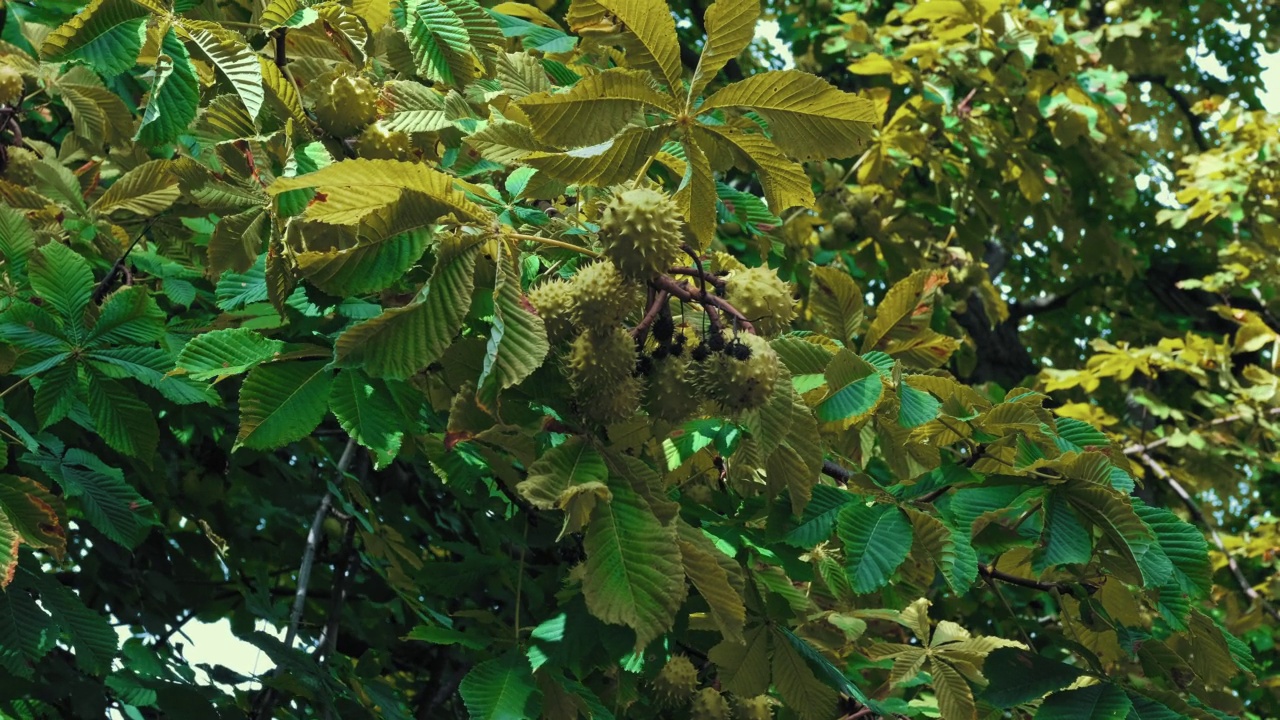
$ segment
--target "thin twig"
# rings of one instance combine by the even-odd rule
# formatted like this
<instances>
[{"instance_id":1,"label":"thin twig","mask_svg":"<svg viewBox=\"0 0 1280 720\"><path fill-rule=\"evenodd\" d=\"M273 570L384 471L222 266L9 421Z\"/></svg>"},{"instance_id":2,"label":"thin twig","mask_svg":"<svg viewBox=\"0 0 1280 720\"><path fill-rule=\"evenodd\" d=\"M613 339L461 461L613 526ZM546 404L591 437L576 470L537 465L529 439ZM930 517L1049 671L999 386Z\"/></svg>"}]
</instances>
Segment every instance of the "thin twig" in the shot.
<instances>
[{"instance_id":1,"label":"thin twig","mask_svg":"<svg viewBox=\"0 0 1280 720\"><path fill-rule=\"evenodd\" d=\"M754 326L742 313L726 300L718 296L690 286L686 283L676 281L669 276L661 275L650 281L654 287L668 292L672 295L686 302L698 303L708 310L713 307L721 310L735 319L739 327L750 333L755 334Z\"/></svg>"},{"instance_id":2,"label":"thin twig","mask_svg":"<svg viewBox=\"0 0 1280 720\"><path fill-rule=\"evenodd\" d=\"M1276 621L1280 621L1280 612L1253 587L1244 574L1234 556L1229 553L1215 525L1203 511L1188 490L1179 482L1158 462L1147 453L1141 451L1138 457L1141 462L1153 471L1156 477L1166 484L1179 496L1192 518L1206 529L1217 548L1225 557L1229 568L1236 581L1245 595L1258 604Z\"/></svg>"},{"instance_id":3,"label":"thin twig","mask_svg":"<svg viewBox=\"0 0 1280 720\"><path fill-rule=\"evenodd\" d=\"M1123 454L1127 456L1140 455L1169 443L1172 439L1172 435L1152 440L1148 443L1128 446L1123 449ZM1245 415L1237 413L1212 420L1206 423L1203 427L1208 428L1240 421L1245 419ZM1280 416L1280 407L1274 407L1267 410L1264 414L1268 416Z\"/></svg>"},{"instance_id":4,"label":"thin twig","mask_svg":"<svg viewBox=\"0 0 1280 720\"><path fill-rule=\"evenodd\" d=\"M92 296L92 300L95 305L100 304L124 266L127 258L156 220L158 216L148 219L135 236L125 251L112 267L108 273L96 287Z\"/></svg>"},{"instance_id":5,"label":"thin twig","mask_svg":"<svg viewBox=\"0 0 1280 720\"><path fill-rule=\"evenodd\" d=\"M354 545L356 526L355 518L347 518L345 525L345 529L341 547L338 554L334 570L334 589L331 595L327 623L323 633L324 640L318 646L315 652L315 658L321 666L335 653L342 607L346 599L349 578L353 574L352 561L356 555Z\"/></svg>"},{"instance_id":6,"label":"thin twig","mask_svg":"<svg viewBox=\"0 0 1280 720\"><path fill-rule=\"evenodd\" d=\"M690 276L702 279L711 283L718 289L723 289L726 283L725 278L721 276L711 272L695 268L681 267L674 267L667 270L667 274Z\"/></svg>"},{"instance_id":7,"label":"thin twig","mask_svg":"<svg viewBox=\"0 0 1280 720\"><path fill-rule=\"evenodd\" d=\"M1058 592L1069 593L1073 583L1041 581L1010 574L985 564L979 563L978 568L980 574L990 580L996 580L1010 584L1046 592ZM1096 585L1092 583L1079 583L1091 592L1096 589Z\"/></svg>"},{"instance_id":8,"label":"thin twig","mask_svg":"<svg viewBox=\"0 0 1280 720\"><path fill-rule=\"evenodd\" d=\"M592 257L600 257L599 253L583 247L555 239L517 233L506 232L506 236L513 239L527 241L574 251Z\"/></svg>"},{"instance_id":9,"label":"thin twig","mask_svg":"<svg viewBox=\"0 0 1280 720\"><path fill-rule=\"evenodd\" d=\"M303 557L299 567L295 597L284 642L285 648L292 648L295 641L305 606L310 575L314 564L317 548L323 532L323 523L328 514L332 501L332 494L326 490L313 518L307 537ZM277 700L277 695L272 688L267 688L260 697L259 706L253 717L259 720L268 720L272 717ZM354 458L357 446L354 438L350 438L337 464L338 476L344 476ZM274 674L278 675L280 671L278 667Z\"/></svg>"}]
</instances>

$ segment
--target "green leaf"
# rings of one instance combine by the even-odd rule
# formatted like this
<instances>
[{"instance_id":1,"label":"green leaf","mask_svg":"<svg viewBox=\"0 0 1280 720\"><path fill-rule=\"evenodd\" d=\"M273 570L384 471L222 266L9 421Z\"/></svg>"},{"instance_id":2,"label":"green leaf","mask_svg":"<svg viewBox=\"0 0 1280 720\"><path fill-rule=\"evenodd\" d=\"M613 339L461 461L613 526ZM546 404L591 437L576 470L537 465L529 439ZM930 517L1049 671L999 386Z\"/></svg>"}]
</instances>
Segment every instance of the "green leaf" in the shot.
<instances>
[{"instance_id":1,"label":"green leaf","mask_svg":"<svg viewBox=\"0 0 1280 720\"><path fill-rule=\"evenodd\" d=\"M185 32L192 42L230 83L243 103L251 118L257 118L265 98L262 70L256 55L247 45L234 34L211 22L186 21L178 27Z\"/></svg>"},{"instance_id":2,"label":"green leaf","mask_svg":"<svg viewBox=\"0 0 1280 720\"><path fill-rule=\"evenodd\" d=\"M1056 494L1050 494L1044 501L1044 511L1045 517L1041 543L1041 549L1033 559L1033 569L1042 573L1046 568L1070 564L1085 564L1092 558L1093 544L1089 531L1064 499Z\"/></svg>"},{"instance_id":3,"label":"green leaf","mask_svg":"<svg viewBox=\"0 0 1280 720\"><path fill-rule=\"evenodd\" d=\"M380 125L390 132L422 133L439 131L451 126L452 122L445 108L444 99L438 92L418 82L406 81L390 81L383 86L382 97L391 107L380 119Z\"/></svg>"},{"instance_id":4,"label":"green leaf","mask_svg":"<svg viewBox=\"0 0 1280 720\"><path fill-rule=\"evenodd\" d=\"M682 521L677 521L680 554L686 575L708 605L711 616L726 640L740 643L744 642L743 629L746 613L741 590L735 587L734 580L741 586L742 578L731 576L726 566L736 569L736 561L725 555L699 530Z\"/></svg>"},{"instance_id":5,"label":"green leaf","mask_svg":"<svg viewBox=\"0 0 1280 720\"><path fill-rule=\"evenodd\" d=\"M1157 542L1173 565L1172 577L1180 591L1195 599L1202 599L1207 597L1212 587L1212 573L1207 542L1203 533L1196 527L1182 520L1167 510L1148 506L1134 502L1134 510L1153 532Z\"/></svg>"},{"instance_id":6,"label":"green leaf","mask_svg":"<svg viewBox=\"0 0 1280 720\"><path fill-rule=\"evenodd\" d=\"M38 466L61 485L66 496L78 499L79 504L90 524L114 541L130 549L137 546L144 538L154 522L149 516L150 503L125 482L122 472L103 463L97 456L73 447L60 457L46 453L25 456L27 460Z\"/></svg>"},{"instance_id":7,"label":"green leaf","mask_svg":"<svg viewBox=\"0 0 1280 720\"><path fill-rule=\"evenodd\" d=\"M906 428L914 428L925 424L937 418L942 404L929 393L915 388L905 383L898 385L898 391L900 404L898 418L899 425Z\"/></svg>"},{"instance_id":8,"label":"green leaf","mask_svg":"<svg viewBox=\"0 0 1280 720\"><path fill-rule=\"evenodd\" d=\"M1122 689L1109 683L1100 683L1088 687L1055 693L1046 698L1035 715L1035 720L1126 720L1133 706Z\"/></svg>"},{"instance_id":9,"label":"green leaf","mask_svg":"<svg viewBox=\"0 0 1280 720\"><path fill-rule=\"evenodd\" d=\"M110 447L123 454L142 459L149 464L158 444L159 434L151 407L134 393L127 390L119 383L96 373L91 373L88 385L88 407L97 433Z\"/></svg>"},{"instance_id":10,"label":"green leaf","mask_svg":"<svg viewBox=\"0 0 1280 720\"><path fill-rule=\"evenodd\" d=\"M1020 649L1007 647L994 649L987 657L983 666L983 672L990 682L982 696L982 700L999 708L1009 708L1035 700L1051 692L1067 687L1084 673L1075 667L1046 658L1036 653Z\"/></svg>"},{"instance_id":11,"label":"green leaf","mask_svg":"<svg viewBox=\"0 0 1280 720\"><path fill-rule=\"evenodd\" d=\"M186 49L171 28L162 41L161 54L155 66L153 80L147 96L147 104L135 138L139 142L147 146L162 145L173 141L188 128L195 118L199 102L199 86L196 72Z\"/></svg>"},{"instance_id":12,"label":"green leaf","mask_svg":"<svg viewBox=\"0 0 1280 720\"><path fill-rule=\"evenodd\" d=\"M478 384L477 401L486 409L496 410L498 393L519 383L540 367L549 350L545 323L532 311L532 305L522 292L518 254L513 244L502 241L498 247L496 286L493 293L494 317Z\"/></svg>"},{"instance_id":13,"label":"green leaf","mask_svg":"<svg viewBox=\"0 0 1280 720\"><path fill-rule=\"evenodd\" d=\"M26 276L28 260L35 250L35 234L24 214L6 204L0 203L0 257L4 258L5 270L16 280L20 280Z\"/></svg>"},{"instance_id":14,"label":"green leaf","mask_svg":"<svg viewBox=\"0 0 1280 720\"><path fill-rule=\"evenodd\" d=\"M158 341L165 334L165 315L144 286L126 286L112 293L103 304L97 321L88 334L85 344L95 347L104 347L123 344L148 344Z\"/></svg>"},{"instance_id":15,"label":"green leaf","mask_svg":"<svg viewBox=\"0 0 1280 720\"><path fill-rule=\"evenodd\" d=\"M827 266L814 266L812 270L812 282L809 295L815 315L823 322L831 336L848 345L858 334L864 318L865 301L861 290L849 274L838 268Z\"/></svg>"},{"instance_id":16,"label":"green leaf","mask_svg":"<svg viewBox=\"0 0 1280 720\"><path fill-rule=\"evenodd\" d=\"M118 638L106 617L85 606L81 599L52 575L33 570L31 577L40 594L41 604L51 613L53 620L70 639L77 666L93 675L102 675L108 673L118 648Z\"/></svg>"},{"instance_id":17,"label":"green leaf","mask_svg":"<svg viewBox=\"0 0 1280 720\"><path fill-rule=\"evenodd\" d=\"M394 459L400 448L404 433L404 420L388 390L382 381L369 378L358 370L345 370L338 375L330 390L329 406L342 428L359 443L374 452L376 469L384 468Z\"/></svg>"},{"instance_id":18,"label":"green leaf","mask_svg":"<svg viewBox=\"0 0 1280 720\"><path fill-rule=\"evenodd\" d=\"M328 408L328 397L332 377L327 361L298 361L267 364L252 368L240 390L240 427L235 446L261 450L273 449L306 437L322 420Z\"/></svg>"},{"instance_id":19,"label":"green leaf","mask_svg":"<svg viewBox=\"0 0 1280 720\"><path fill-rule=\"evenodd\" d=\"M718 108L743 107L754 109L767 119L775 142L788 155L798 160L815 160L853 156L870 137L872 126L878 119L875 105L869 100L837 89L821 78L797 70L779 70L757 74L723 88L706 99L698 111L705 113Z\"/></svg>"},{"instance_id":20,"label":"green leaf","mask_svg":"<svg viewBox=\"0 0 1280 720\"><path fill-rule=\"evenodd\" d=\"M718 0L705 10L703 22L707 37L691 82L689 93L690 99L696 99L728 62L740 56L755 36L756 25L760 14L759 0Z\"/></svg>"},{"instance_id":21,"label":"green leaf","mask_svg":"<svg viewBox=\"0 0 1280 720\"><path fill-rule=\"evenodd\" d=\"M813 494L809 504L805 508L802 522L791 530L783 540L788 543L803 548L813 548L819 543L829 539L836 526L837 518L842 508L858 499L858 497L838 488L822 485L818 485L813 488Z\"/></svg>"},{"instance_id":22,"label":"green leaf","mask_svg":"<svg viewBox=\"0 0 1280 720\"><path fill-rule=\"evenodd\" d=\"M614 500L596 506L584 539L587 561L582 590L588 608L593 615L606 623L627 625L636 632L636 649L644 648L652 640L670 629L686 594L683 571L674 526L664 526L653 513L648 504L621 480L610 484Z\"/></svg>"},{"instance_id":23,"label":"green leaf","mask_svg":"<svg viewBox=\"0 0 1280 720\"><path fill-rule=\"evenodd\" d=\"M407 378L438 359L460 330L471 302L476 262L481 244L477 239L456 236L444 240L439 247L435 269L425 299L418 303L386 311L379 316L350 328L339 337L336 348L337 363L341 367L360 367L372 377Z\"/></svg>"},{"instance_id":24,"label":"green leaf","mask_svg":"<svg viewBox=\"0 0 1280 720\"><path fill-rule=\"evenodd\" d=\"M788 707L805 719L826 720L835 716L835 704L838 696L834 690L817 678L803 656L789 642L781 641L775 634L772 662L772 682Z\"/></svg>"},{"instance_id":25,"label":"green leaf","mask_svg":"<svg viewBox=\"0 0 1280 720\"><path fill-rule=\"evenodd\" d=\"M1111 568L1122 580L1137 585L1144 585L1144 572L1139 562L1153 542L1152 532L1135 513L1129 499L1109 487L1081 480L1072 479L1053 492L1063 496L1078 515L1092 525L1100 529L1105 539L1116 552L1108 556Z\"/></svg>"},{"instance_id":26,"label":"green leaf","mask_svg":"<svg viewBox=\"0 0 1280 720\"><path fill-rule=\"evenodd\" d=\"M420 259L428 244L429 234L425 228L420 228L379 241L361 243L352 248L302 252L295 255L299 270L307 281L329 294L338 297L367 294L385 289L401 279Z\"/></svg>"},{"instance_id":27,"label":"green leaf","mask_svg":"<svg viewBox=\"0 0 1280 720\"><path fill-rule=\"evenodd\" d=\"M718 668L717 678L724 689L744 697L759 695L768 691L771 677L770 648L772 634L766 626L757 625L745 631L745 642L739 643L726 639L712 648L708 653L708 657Z\"/></svg>"},{"instance_id":28,"label":"green leaf","mask_svg":"<svg viewBox=\"0 0 1280 720\"><path fill-rule=\"evenodd\" d=\"M815 414L821 422L839 423L841 427L848 427L868 417L884 398L884 384L875 367L845 348L832 360L825 373L830 393L815 409Z\"/></svg>"},{"instance_id":29,"label":"green leaf","mask_svg":"<svg viewBox=\"0 0 1280 720\"><path fill-rule=\"evenodd\" d=\"M270 235L270 217L262 207L254 207L240 213L221 218L208 244L209 269L214 278L229 270L242 273L249 270L263 251Z\"/></svg>"},{"instance_id":30,"label":"green leaf","mask_svg":"<svg viewBox=\"0 0 1280 720\"><path fill-rule=\"evenodd\" d=\"M172 357L166 352L157 348L127 346L95 351L83 355L88 364L100 373L114 379L131 378L156 389L169 401L182 405L197 404L221 405L220 397L207 385L183 376L169 376L174 367Z\"/></svg>"},{"instance_id":31,"label":"green leaf","mask_svg":"<svg viewBox=\"0 0 1280 720\"><path fill-rule=\"evenodd\" d=\"M265 337L255 331L243 328L230 328L203 333L191 339L183 348L177 360L177 367L186 371L192 380L207 380L219 377L243 373L277 356L284 348L283 342Z\"/></svg>"},{"instance_id":32,"label":"green leaf","mask_svg":"<svg viewBox=\"0 0 1280 720\"><path fill-rule=\"evenodd\" d=\"M70 325L67 332L77 335L86 309L90 302L94 286L93 274L87 262L77 253L61 243L48 243L42 247L40 252L31 256L30 269L32 289Z\"/></svg>"},{"instance_id":33,"label":"green leaf","mask_svg":"<svg viewBox=\"0 0 1280 720\"><path fill-rule=\"evenodd\" d=\"M31 663L40 659L55 647L57 631L52 619L38 604L35 595L27 591L26 577L17 577L17 584L6 591L0 591L0 667L20 677L30 677L32 673Z\"/></svg>"},{"instance_id":34,"label":"green leaf","mask_svg":"<svg viewBox=\"0 0 1280 720\"><path fill-rule=\"evenodd\" d=\"M892 505L865 505L859 501L843 506L837 520L837 532L845 547L845 565L853 591L860 594L868 593L883 587L908 555L912 547L913 535L911 526L900 510Z\"/></svg>"},{"instance_id":35,"label":"green leaf","mask_svg":"<svg viewBox=\"0 0 1280 720\"><path fill-rule=\"evenodd\" d=\"M34 409L41 431L66 417L75 401L80 388L78 364L73 361L60 364L41 374L34 396Z\"/></svg>"},{"instance_id":36,"label":"green leaf","mask_svg":"<svg viewBox=\"0 0 1280 720\"><path fill-rule=\"evenodd\" d=\"M514 653L501 658L493 659L475 666L462 681L458 689L472 720L506 720L517 718L535 717L539 714L529 708L539 693L527 660L522 654Z\"/></svg>"},{"instance_id":37,"label":"green leaf","mask_svg":"<svg viewBox=\"0 0 1280 720\"><path fill-rule=\"evenodd\" d=\"M798 636L784 625L774 625L775 644L786 643L804 658L819 679L823 679L831 687L863 704L869 704L868 696L859 688L837 667L811 644Z\"/></svg>"},{"instance_id":38,"label":"green leaf","mask_svg":"<svg viewBox=\"0 0 1280 720\"><path fill-rule=\"evenodd\" d=\"M301 188L314 188L317 192L316 200L307 207L305 218L329 223L352 225L360 222L378 210L389 207L402 200L412 205L419 226L432 222L439 217L452 214L460 220L481 222L489 218L486 211L466 198L464 193L455 187L453 178L425 164L387 160L354 159L333 163L317 171L291 178L279 178L266 189L272 197Z\"/></svg>"},{"instance_id":39,"label":"green leaf","mask_svg":"<svg viewBox=\"0 0 1280 720\"><path fill-rule=\"evenodd\" d=\"M567 90L557 93L545 92L531 95L519 101L518 106L529 118L538 140L560 147L577 147L605 142L618 133L647 105L675 112L671 98L653 89L648 73L623 69L612 69L582 79Z\"/></svg>"},{"instance_id":40,"label":"green leaf","mask_svg":"<svg viewBox=\"0 0 1280 720\"><path fill-rule=\"evenodd\" d=\"M142 47L148 11L139 4L128 0L94 0L46 37L40 51L44 59L55 62L76 59L86 62L98 72L109 77L121 74L133 67Z\"/></svg>"}]
</instances>

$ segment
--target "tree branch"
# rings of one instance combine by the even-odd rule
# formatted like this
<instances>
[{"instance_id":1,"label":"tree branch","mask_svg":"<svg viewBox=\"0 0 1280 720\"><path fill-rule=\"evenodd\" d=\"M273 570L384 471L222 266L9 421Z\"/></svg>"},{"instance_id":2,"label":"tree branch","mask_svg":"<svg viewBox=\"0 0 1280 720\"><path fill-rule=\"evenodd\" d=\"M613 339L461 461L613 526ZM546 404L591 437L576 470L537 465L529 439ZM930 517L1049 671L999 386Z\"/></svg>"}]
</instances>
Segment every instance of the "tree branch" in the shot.
<instances>
[{"instance_id":1,"label":"tree branch","mask_svg":"<svg viewBox=\"0 0 1280 720\"><path fill-rule=\"evenodd\" d=\"M326 490L314 515L307 537L303 557L299 567L296 593L284 642L285 648L292 648L295 641L305 606L310 575L314 564L317 548L323 532L323 522L327 516L332 503L332 494ZM267 688L259 697L258 708L252 716L258 720L268 720L272 717L277 700L277 694L273 688ZM354 458L357 446L354 438L349 438L337 465L338 476L344 475ZM277 668L273 675L280 675L280 668Z\"/></svg>"},{"instance_id":2,"label":"tree branch","mask_svg":"<svg viewBox=\"0 0 1280 720\"><path fill-rule=\"evenodd\" d=\"M1180 498L1194 520L1207 530L1216 547L1226 558L1228 567L1244 594L1259 605L1275 620L1280 622L1280 612L1253 587L1244 574L1235 558L1229 553L1215 525L1203 511L1187 489L1179 482L1158 462L1146 452L1138 452L1139 460L1145 465Z\"/></svg>"},{"instance_id":3,"label":"tree branch","mask_svg":"<svg viewBox=\"0 0 1280 720\"><path fill-rule=\"evenodd\" d=\"M654 298L642 320L631 331L631 335L633 339L638 339L643 342L644 334L653 323L666 305L670 296L669 292L662 290L656 290Z\"/></svg>"},{"instance_id":4,"label":"tree branch","mask_svg":"<svg viewBox=\"0 0 1280 720\"><path fill-rule=\"evenodd\" d=\"M678 282L666 275L661 275L650 281L656 289L668 291L671 295L687 302L700 304L705 308L718 308L734 318L742 329L750 333L755 334L754 326L744 315L726 300L716 295L691 286L683 282Z\"/></svg>"},{"instance_id":5,"label":"tree branch","mask_svg":"<svg viewBox=\"0 0 1280 720\"><path fill-rule=\"evenodd\" d=\"M1044 592L1052 592L1069 593L1075 583L1041 581L1010 574L985 564L979 563L978 568L980 574L985 578ZM1091 593L1097 589L1097 585L1090 583L1079 583Z\"/></svg>"},{"instance_id":6,"label":"tree branch","mask_svg":"<svg viewBox=\"0 0 1280 720\"><path fill-rule=\"evenodd\" d=\"M1171 441L1172 437L1163 437L1144 444L1131 445L1124 448L1122 452L1127 456L1142 455L1149 451L1163 446ZM1244 414L1237 413L1212 420L1204 424L1203 428L1209 428L1245 420ZM1267 410L1264 414L1268 416L1280 416L1280 407L1274 407Z\"/></svg>"},{"instance_id":7,"label":"tree branch","mask_svg":"<svg viewBox=\"0 0 1280 720\"><path fill-rule=\"evenodd\" d=\"M155 216L147 220L135 236L126 250L96 287L92 296L92 300L95 305L100 304L110 289L116 278L124 268L127 258L159 216Z\"/></svg>"}]
</instances>

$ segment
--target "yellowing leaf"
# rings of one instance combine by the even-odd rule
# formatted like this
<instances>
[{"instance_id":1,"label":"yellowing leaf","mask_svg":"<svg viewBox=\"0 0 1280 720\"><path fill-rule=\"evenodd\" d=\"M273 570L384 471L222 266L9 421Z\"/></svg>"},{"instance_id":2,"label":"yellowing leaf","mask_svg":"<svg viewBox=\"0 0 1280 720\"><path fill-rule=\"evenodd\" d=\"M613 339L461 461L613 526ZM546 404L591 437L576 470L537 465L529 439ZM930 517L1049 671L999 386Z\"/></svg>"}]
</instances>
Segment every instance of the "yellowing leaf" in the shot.
<instances>
[{"instance_id":1,"label":"yellowing leaf","mask_svg":"<svg viewBox=\"0 0 1280 720\"><path fill-rule=\"evenodd\" d=\"M179 180L170 170L171 162L166 160L154 160L134 168L116 180L93 206L94 210L105 215L118 211L124 211L143 216L157 215L165 211L180 197Z\"/></svg>"},{"instance_id":2,"label":"yellowing leaf","mask_svg":"<svg viewBox=\"0 0 1280 720\"><path fill-rule=\"evenodd\" d=\"M705 129L706 133L697 133L700 138L709 136L731 145L749 160L751 166L742 168L757 175L762 185L770 211L777 215L792 207L799 206L809 208L814 207L815 199L810 180L801 165L788 159L773 141L759 133L745 133L726 126L699 126L699 130Z\"/></svg>"},{"instance_id":3,"label":"yellowing leaf","mask_svg":"<svg viewBox=\"0 0 1280 720\"><path fill-rule=\"evenodd\" d=\"M695 239L699 250L706 250L714 240L716 224L716 207L717 195L712 167L705 153L695 142L685 142L684 146L687 164L679 188L675 194L674 199Z\"/></svg>"},{"instance_id":4,"label":"yellowing leaf","mask_svg":"<svg viewBox=\"0 0 1280 720\"><path fill-rule=\"evenodd\" d=\"M678 519L678 530L680 552L686 575L707 603L714 621L726 640L740 643L744 642L743 632L746 610L740 592L734 586L724 565L735 562L721 553L714 543L699 530Z\"/></svg>"},{"instance_id":5,"label":"yellowing leaf","mask_svg":"<svg viewBox=\"0 0 1280 720\"><path fill-rule=\"evenodd\" d=\"M620 183L633 178L650 158L661 148L665 138L666 127L653 128L628 128L616 137L601 143L560 153L539 152L531 153L523 159L525 163L540 170L549 177L569 183L590 183L603 186Z\"/></svg>"},{"instance_id":6,"label":"yellowing leaf","mask_svg":"<svg viewBox=\"0 0 1280 720\"><path fill-rule=\"evenodd\" d=\"M622 69L614 69L583 78L566 91L557 93L542 92L525 98L517 104L531 121L536 136L542 141L561 147L571 147L595 144L606 141L615 135L647 104L675 113L671 99L651 88L647 73Z\"/></svg>"},{"instance_id":7,"label":"yellowing leaf","mask_svg":"<svg viewBox=\"0 0 1280 720\"><path fill-rule=\"evenodd\" d=\"M463 220L483 221L487 216L486 211L466 198L463 192L454 187L452 177L422 164L387 160L355 159L334 163L316 172L292 178L277 179L266 191L273 197L287 191L302 188L316 188L318 195L308 209L307 217L337 224L349 224L358 222L374 210L391 205L407 190L422 196L424 212L437 216L452 214Z\"/></svg>"},{"instance_id":8,"label":"yellowing leaf","mask_svg":"<svg viewBox=\"0 0 1280 720\"><path fill-rule=\"evenodd\" d=\"M719 90L707 99L699 110L704 113L717 108L744 107L756 110L768 119L774 141L789 156L801 160L847 157L856 153L870 136L871 126L877 119L874 105L871 101L839 90L822 79L802 71L784 70L757 74Z\"/></svg>"},{"instance_id":9,"label":"yellowing leaf","mask_svg":"<svg viewBox=\"0 0 1280 720\"><path fill-rule=\"evenodd\" d=\"M728 62L740 55L753 39L760 10L758 0L717 0L706 10L703 21L707 36L689 91L690 105Z\"/></svg>"},{"instance_id":10,"label":"yellowing leaf","mask_svg":"<svg viewBox=\"0 0 1280 720\"><path fill-rule=\"evenodd\" d=\"M618 40L626 50L628 63L636 67L650 70L671 89L680 88L683 73L674 19L666 0L574 0L569 6L568 21L571 29L580 34L599 38L603 36Z\"/></svg>"}]
</instances>

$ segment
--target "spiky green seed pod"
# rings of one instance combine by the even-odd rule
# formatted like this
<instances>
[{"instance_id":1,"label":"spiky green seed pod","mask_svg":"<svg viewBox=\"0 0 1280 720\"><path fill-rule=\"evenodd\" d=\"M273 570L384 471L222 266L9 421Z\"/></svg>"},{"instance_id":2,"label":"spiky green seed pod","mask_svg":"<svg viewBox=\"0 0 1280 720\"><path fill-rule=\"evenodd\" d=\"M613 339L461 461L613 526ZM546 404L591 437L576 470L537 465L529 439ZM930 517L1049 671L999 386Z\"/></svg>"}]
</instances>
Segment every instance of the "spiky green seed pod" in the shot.
<instances>
[{"instance_id":1,"label":"spiky green seed pod","mask_svg":"<svg viewBox=\"0 0 1280 720\"><path fill-rule=\"evenodd\" d=\"M348 137L362 130L376 119L378 93L370 81L360 76L336 74L322 76L312 84L310 93L317 122L324 131L336 137Z\"/></svg>"},{"instance_id":2,"label":"spiky green seed pod","mask_svg":"<svg viewBox=\"0 0 1280 720\"><path fill-rule=\"evenodd\" d=\"M0 104L15 105L22 100L24 88L24 81L20 72L14 67L3 64L0 68Z\"/></svg>"},{"instance_id":3,"label":"spiky green seed pod","mask_svg":"<svg viewBox=\"0 0 1280 720\"><path fill-rule=\"evenodd\" d=\"M407 157L412 150L411 139L405 132L390 132L376 124L366 128L358 137L355 143L355 149L359 157L373 159L401 160Z\"/></svg>"},{"instance_id":4,"label":"spiky green seed pod","mask_svg":"<svg viewBox=\"0 0 1280 720\"><path fill-rule=\"evenodd\" d=\"M655 362L646 387L645 408L650 415L672 423L679 423L691 416L698 408L695 389L687 377L688 361L686 357L668 357Z\"/></svg>"},{"instance_id":5,"label":"spiky green seed pod","mask_svg":"<svg viewBox=\"0 0 1280 720\"><path fill-rule=\"evenodd\" d=\"M768 695L759 695L751 698L737 698L736 707L736 715L739 720L771 720L773 716L773 701Z\"/></svg>"},{"instance_id":6,"label":"spiky green seed pod","mask_svg":"<svg viewBox=\"0 0 1280 720\"><path fill-rule=\"evenodd\" d=\"M661 703L667 706L675 706L688 702L697 688L698 681L696 669L690 660L684 655L673 655L653 681L653 686Z\"/></svg>"},{"instance_id":7,"label":"spiky green seed pod","mask_svg":"<svg viewBox=\"0 0 1280 720\"><path fill-rule=\"evenodd\" d=\"M572 300L569 310L570 320L579 327L605 329L619 326L627 316L642 304L643 298L639 285L626 279L611 262L606 260L581 268L570 282L569 292Z\"/></svg>"},{"instance_id":8,"label":"spiky green seed pod","mask_svg":"<svg viewBox=\"0 0 1280 720\"><path fill-rule=\"evenodd\" d=\"M37 182L37 178L34 167L40 160L30 151L23 148L11 147L8 150L8 162L4 169L3 177L6 181L23 186L33 186Z\"/></svg>"},{"instance_id":9,"label":"spiky green seed pod","mask_svg":"<svg viewBox=\"0 0 1280 720\"><path fill-rule=\"evenodd\" d=\"M795 302L792 297L790 285L784 281L772 270L766 267L732 271L725 279L725 288L728 299L755 327L760 334L766 337L772 337L788 329L796 314Z\"/></svg>"},{"instance_id":10,"label":"spiky green seed pod","mask_svg":"<svg viewBox=\"0 0 1280 720\"><path fill-rule=\"evenodd\" d=\"M572 332L572 324L569 318L570 314L571 299L568 281L556 279L531 289L528 295L529 299L545 323L549 339L554 343L567 338Z\"/></svg>"},{"instance_id":11,"label":"spiky green seed pod","mask_svg":"<svg viewBox=\"0 0 1280 720\"><path fill-rule=\"evenodd\" d=\"M691 720L729 720L732 714L728 703L720 692L713 688L703 688L694 697L690 713Z\"/></svg>"},{"instance_id":12,"label":"spiky green seed pod","mask_svg":"<svg viewBox=\"0 0 1280 720\"><path fill-rule=\"evenodd\" d=\"M677 206L666 194L649 188L634 188L616 195L602 215L600 237L604 245L604 255L614 263L622 273L630 278L643 281L663 272L677 263L682 253L681 246L683 241L682 224Z\"/></svg>"},{"instance_id":13,"label":"spiky green seed pod","mask_svg":"<svg viewBox=\"0 0 1280 720\"><path fill-rule=\"evenodd\" d=\"M566 375L573 387L584 395L610 391L611 387L629 378L635 369L636 359L635 344L629 332L620 326L605 330L589 330L582 333L572 342L565 363Z\"/></svg>"},{"instance_id":14,"label":"spiky green seed pod","mask_svg":"<svg viewBox=\"0 0 1280 720\"><path fill-rule=\"evenodd\" d=\"M780 372L779 358L767 341L755 335L743 334L736 340L750 349L750 356L742 361L728 352L716 352L705 360L691 363L689 375L692 384L707 399L715 402L731 412L760 407L769 399L777 383Z\"/></svg>"},{"instance_id":15,"label":"spiky green seed pod","mask_svg":"<svg viewBox=\"0 0 1280 720\"><path fill-rule=\"evenodd\" d=\"M632 417L637 413L643 388L640 378L629 376L607 388L600 389L587 396L578 395L577 402L584 416L590 420L605 425L621 421Z\"/></svg>"}]
</instances>

